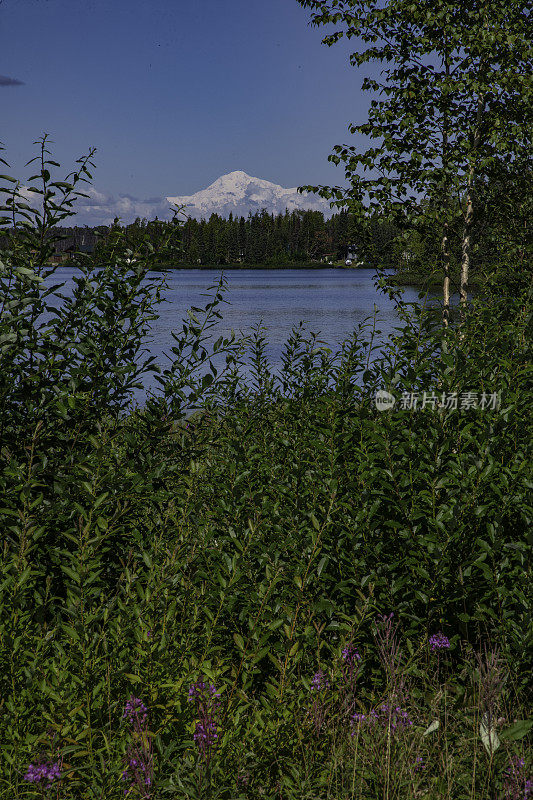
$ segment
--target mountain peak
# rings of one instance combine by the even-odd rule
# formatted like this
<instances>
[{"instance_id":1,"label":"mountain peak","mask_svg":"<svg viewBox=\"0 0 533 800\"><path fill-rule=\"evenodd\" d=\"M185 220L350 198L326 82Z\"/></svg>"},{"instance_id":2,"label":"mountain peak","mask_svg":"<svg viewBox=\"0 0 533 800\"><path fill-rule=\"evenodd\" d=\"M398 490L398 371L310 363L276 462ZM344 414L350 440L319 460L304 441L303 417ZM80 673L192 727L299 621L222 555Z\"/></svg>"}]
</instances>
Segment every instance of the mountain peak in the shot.
<instances>
[{"instance_id":1,"label":"mountain peak","mask_svg":"<svg viewBox=\"0 0 533 800\"><path fill-rule=\"evenodd\" d=\"M240 169L221 176L205 189L201 190L190 196L166 197L167 201L179 206L186 206L185 213L198 219L207 218L214 213L227 218L231 212L234 216L245 216L265 209L269 213L277 214L297 210L319 210L328 215L332 212L325 201L312 195L303 195L298 193L296 188L285 188L269 181L251 176Z\"/></svg>"},{"instance_id":2,"label":"mountain peak","mask_svg":"<svg viewBox=\"0 0 533 800\"><path fill-rule=\"evenodd\" d=\"M254 181L260 182L259 179L255 178L240 170L227 173L221 176L212 183L208 188L221 186L230 188L233 187L240 187L248 184Z\"/></svg>"},{"instance_id":3,"label":"mountain peak","mask_svg":"<svg viewBox=\"0 0 533 800\"><path fill-rule=\"evenodd\" d=\"M222 180L226 178L243 178L253 180L255 179L242 170L237 170L228 173L220 177L218 180Z\"/></svg>"}]
</instances>

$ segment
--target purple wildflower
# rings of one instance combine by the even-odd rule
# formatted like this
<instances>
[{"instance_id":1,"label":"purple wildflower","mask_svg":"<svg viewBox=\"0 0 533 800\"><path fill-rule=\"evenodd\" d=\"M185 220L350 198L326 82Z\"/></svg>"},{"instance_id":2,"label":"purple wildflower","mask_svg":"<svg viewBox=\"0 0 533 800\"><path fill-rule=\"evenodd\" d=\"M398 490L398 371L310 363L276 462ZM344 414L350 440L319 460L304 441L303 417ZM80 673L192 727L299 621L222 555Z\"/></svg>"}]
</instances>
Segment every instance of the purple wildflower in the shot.
<instances>
[{"instance_id":1,"label":"purple wildflower","mask_svg":"<svg viewBox=\"0 0 533 800\"><path fill-rule=\"evenodd\" d=\"M329 688L330 684L325 674L322 670L315 673L311 682L311 691L318 691Z\"/></svg>"},{"instance_id":2,"label":"purple wildflower","mask_svg":"<svg viewBox=\"0 0 533 800\"><path fill-rule=\"evenodd\" d=\"M138 793L143 800L147 800L151 797L150 788L153 782L153 758L151 750L151 744L145 742L143 745L129 748L127 764L122 774L122 781L129 781L129 788L124 791L126 796L136 788Z\"/></svg>"},{"instance_id":3,"label":"purple wildflower","mask_svg":"<svg viewBox=\"0 0 533 800\"><path fill-rule=\"evenodd\" d=\"M524 758L514 757L505 771L504 789L505 793L505 800L530 800L533 796L533 779L526 777Z\"/></svg>"},{"instance_id":4,"label":"purple wildflower","mask_svg":"<svg viewBox=\"0 0 533 800\"><path fill-rule=\"evenodd\" d=\"M196 721L195 731L193 735L193 738L204 758L207 751L214 746L219 737L218 736L216 723L209 718Z\"/></svg>"},{"instance_id":5,"label":"purple wildflower","mask_svg":"<svg viewBox=\"0 0 533 800\"><path fill-rule=\"evenodd\" d=\"M432 652L440 650L445 650L450 649L450 640L441 632L432 635L429 640L429 644Z\"/></svg>"},{"instance_id":6,"label":"purple wildflower","mask_svg":"<svg viewBox=\"0 0 533 800\"><path fill-rule=\"evenodd\" d=\"M357 662L361 661L361 657L357 649L353 645L349 645L342 650L342 655L343 659L347 665L352 665Z\"/></svg>"},{"instance_id":7,"label":"purple wildflower","mask_svg":"<svg viewBox=\"0 0 533 800\"><path fill-rule=\"evenodd\" d=\"M141 699L132 696L126 703L123 716L133 728L133 742L127 747L126 766L122 774L122 780L130 783L129 788L125 790L125 795L130 794L135 788L140 797L144 800L148 800L151 796L150 788L153 782L154 768L154 760L152 744L150 737L146 731L147 717L148 719L147 709Z\"/></svg>"},{"instance_id":8,"label":"purple wildflower","mask_svg":"<svg viewBox=\"0 0 533 800\"><path fill-rule=\"evenodd\" d=\"M195 704L197 718L193 738L203 761L209 763L218 739L217 711L220 704L220 695L213 684L201 679L189 686L188 701Z\"/></svg>"},{"instance_id":9,"label":"purple wildflower","mask_svg":"<svg viewBox=\"0 0 533 800\"><path fill-rule=\"evenodd\" d=\"M125 706L123 716L127 721L134 724L139 723L142 725L147 721L147 708L140 699L131 696Z\"/></svg>"},{"instance_id":10,"label":"purple wildflower","mask_svg":"<svg viewBox=\"0 0 533 800\"><path fill-rule=\"evenodd\" d=\"M345 684L349 684L353 695L355 692L355 687L361 666L361 657L358 651L354 646L350 644L342 650L342 661L341 668L344 681Z\"/></svg>"},{"instance_id":11,"label":"purple wildflower","mask_svg":"<svg viewBox=\"0 0 533 800\"><path fill-rule=\"evenodd\" d=\"M379 717L375 710L371 710L368 715L360 713L356 713L352 715L350 722L352 727L352 736L355 735L355 729L356 725L360 725L371 726L379 719Z\"/></svg>"},{"instance_id":12,"label":"purple wildflower","mask_svg":"<svg viewBox=\"0 0 533 800\"><path fill-rule=\"evenodd\" d=\"M356 694L357 682L361 668L361 657L356 647L350 643L342 651L342 659L340 663L340 668L342 679L339 687L340 691L340 707L341 715L345 718L350 718L356 707Z\"/></svg>"},{"instance_id":13,"label":"purple wildflower","mask_svg":"<svg viewBox=\"0 0 533 800\"><path fill-rule=\"evenodd\" d=\"M401 709L401 707L397 706L393 708L386 704L383 704L379 707L378 712L381 716L382 720L394 730L403 727L411 726L413 724L407 712Z\"/></svg>"},{"instance_id":14,"label":"purple wildflower","mask_svg":"<svg viewBox=\"0 0 533 800\"><path fill-rule=\"evenodd\" d=\"M426 767L423 757L419 756L417 756L415 760L414 766L414 770L415 772L419 772L425 769Z\"/></svg>"},{"instance_id":15,"label":"purple wildflower","mask_svg":"<svg viewBox=\"0 0 533 800\"><path fill-rule=\"evenodd\" d=\"M34 764L30 763L26 773L24 776L24 780L31 783L39 783L44 786L45 784L48 785L61 778L61 766L59 762L41 762L43 763Z\"/></svg>"},{"instance_id":16,"label":"purple wildflower","mask_svg":"<svg viewBox=\"0 0 533 800\"><path fill-rule=\"evenodd\" d=\"M398 706L392 707L384 703L377 708L370 711L368 715L357 713L351 716L351 721L352 727L358 724L363 724L367 725L379 722L384 729L389 728L394 731L408 727L413 724L407 712Z\"/></svg>"},{"instance_id":17,"label":"purple wildflower","mask_svg":"<svg viewBox=\"0 0 533 800\"><path fill-rule=\"evenodd\" d=\"M198 704L209 700L209 697L216 698L220 698L220 693L217 693L214 684L207 684L204 680L200 680L190 686L188 694L188 702L194 701Z\"/></svg>"},{"instance_id":18,"label":"purple wildflower","mask_svg":"<svg viewBox=\"0 0 533 800\"><path fill-rule=\"evenodd\" d=\"M248 786L250 781L250 777L251 777L249 772L238 772L236 782L237 788L241 787L244 788Z\"/></svg>"},{"instance_id":19,"label":"purple wildflower","mask_svg":"<svg viewBox=\"0 0 533 800\"><path fill-rule=\"evenodd\" d=\"M330 683L324 671L319 669L314 675L311 681L310 689L312 701L307 715L312 722L316 734L318 735L324 725L326 719L328 703L326 701L327 697L326 692L330 687Z\"/></svg>"}]
</instances>

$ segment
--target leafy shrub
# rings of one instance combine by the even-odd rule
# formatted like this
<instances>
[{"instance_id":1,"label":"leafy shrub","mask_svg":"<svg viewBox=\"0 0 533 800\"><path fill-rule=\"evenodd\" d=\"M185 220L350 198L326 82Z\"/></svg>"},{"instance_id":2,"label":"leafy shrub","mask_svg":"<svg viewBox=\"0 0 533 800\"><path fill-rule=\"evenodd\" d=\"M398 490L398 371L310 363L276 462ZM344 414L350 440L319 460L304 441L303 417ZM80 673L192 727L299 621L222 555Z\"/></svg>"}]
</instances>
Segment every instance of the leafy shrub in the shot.
<instances>
[{"instance_id":1,"label":"leafy shrub","mask_svg":"<svg viewBox=\"0 0 533 800\"><path fill-rule=\"evenodd\" d=\"M41 144L41 209L23 203L17 183L7 202L8 248L2 252L0 338L2 580L0 626L1 737L5 759L0 797L117 798L129 790L131 797L430 797L520 797L527 791L525 696L530 641L528 584L531 523L528 331L529 295L478 297L461 327L442 332L436 312L424 300L409 309L397 298L401 327L385 348L375 317L360 327L335 354L299 325L286 343L280 374L274 373L265 355L266 342L259 327L250 340L212 339L224 300L224 279L215 288L205 309L194 309L179 334L168 367L160 370L143 351L143 338L156 316L162 286L148 275L148 263L133 258L127 241L117 237L109 263L75 255L79 270L72 297L62 297L60 283L51 286L50 231L67 213L80 181L90 178L88 158L66 182L51 180L45 139ZM400 398L411 393L500 393L500 409L402 408ZM133 407L134 389L151 370L161 386L142 409ZM378 412L374 400L377 389L392 391L399 400L392 411ZM187 702L200 685L216 687L217 705ZM126 700L146 709L134 725L124 710ZM226 354L225 368L217 372L212 354Z\"/></svg>"}]
</instances>

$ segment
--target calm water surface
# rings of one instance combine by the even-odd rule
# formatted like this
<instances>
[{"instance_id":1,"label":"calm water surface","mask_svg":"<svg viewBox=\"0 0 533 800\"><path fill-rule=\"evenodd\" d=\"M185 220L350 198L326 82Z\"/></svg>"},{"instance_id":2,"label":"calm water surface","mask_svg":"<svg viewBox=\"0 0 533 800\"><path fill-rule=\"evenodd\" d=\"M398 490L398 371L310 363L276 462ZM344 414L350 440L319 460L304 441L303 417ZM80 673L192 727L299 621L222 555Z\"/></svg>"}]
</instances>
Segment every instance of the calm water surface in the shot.
<instances>
[{"instance_id":1,"label":"calm water surface","mask_svg":"<svg viewBox=\"0 0 533 800\"><path fill-rule=\"evenodd\" d=\"M374 287L374 271L365 269L355 270L333 269L314 270L227 270L228 290L225 296L229 303L221 306L223 318L217 325L214 338L227 335L233 330L238 334L249 334L254 326L261 322L266 330L267 354L274 370L280 366L282 348L293 327L303 320L309 331L319 334L321 339L334 349L366 318L373 315L375 304L379 310L379 329L386 338L399 322L389 298ZM179 333L187 310L192 306L202 307L208 300L204 295L219 276L219 272L190 269L166 273L167 289L163 292L164 301L160 307L160 318L154 323L145 344L160 366L165 366L169 363L167 355L174 343L171 332ZM65 291L72 287L73 269L63 268L56 273L55 283L59 277L66 282ZM404 295L405 301L416 300L418 293L415 288L407 288ZM145 389L156 388L153 380L146 383Z\"/></svg>"},{"instance_id":2,"label":"calm water surface","mask_svg":"<svg viewBox=\"0 0 533 800\"><path fill-rule=\"evenodd\" d=\"M376 304L379 310L380 329L387 336L398 322L394 308L388 298L374 287L374 271L333 269L315 270L266 270L228 270L228 291L225 298L230 302L222 306L223 318L219 326L221 335L227 335L232 329L247 335L260 321L266 330L270 355L278 364L283 345L294 326L303 320L308 330L321 334L320 338L333 346L339 344L366 318L372 315ZM182 270L167 275L168 288L158 321L154 324L150 341L150 351L158 358L172 343L171 330L180 329L182 319L190 305L201 306L207 300L202 295L217 277L217 273L198 270ZM416 300L417 289L407 288L405 300Z\"/></svg>"}]
</instances>

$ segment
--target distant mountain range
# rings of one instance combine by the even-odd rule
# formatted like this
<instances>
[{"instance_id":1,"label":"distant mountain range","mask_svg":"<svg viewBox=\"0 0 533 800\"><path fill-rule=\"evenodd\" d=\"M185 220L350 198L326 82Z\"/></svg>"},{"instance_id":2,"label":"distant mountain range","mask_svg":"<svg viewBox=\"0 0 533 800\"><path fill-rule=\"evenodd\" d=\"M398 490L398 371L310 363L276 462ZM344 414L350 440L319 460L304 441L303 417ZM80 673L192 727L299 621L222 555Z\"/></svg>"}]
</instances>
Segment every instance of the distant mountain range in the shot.
<instances>
[{"instance_id":1,"label":"distant mountain range","mask_svg":"<svg viewBox=\"0 0 533 800\"><path fill-rule=\"evenodd\" d=\"M165 199L170 203L185 207L185 213L197 219L207 218L214 213L227 218L231 212L234 217L247 216L249 212L255 213L263 209L276 215L287 211L302 210L314 210L321 211L329 217L332 213L327 202L315 195L298 193L296 188L286 188L263 179L253 177L242 171L234 171L220 177L208 187L189 196L169 196Z\"/></svg>"}]
</instances>

